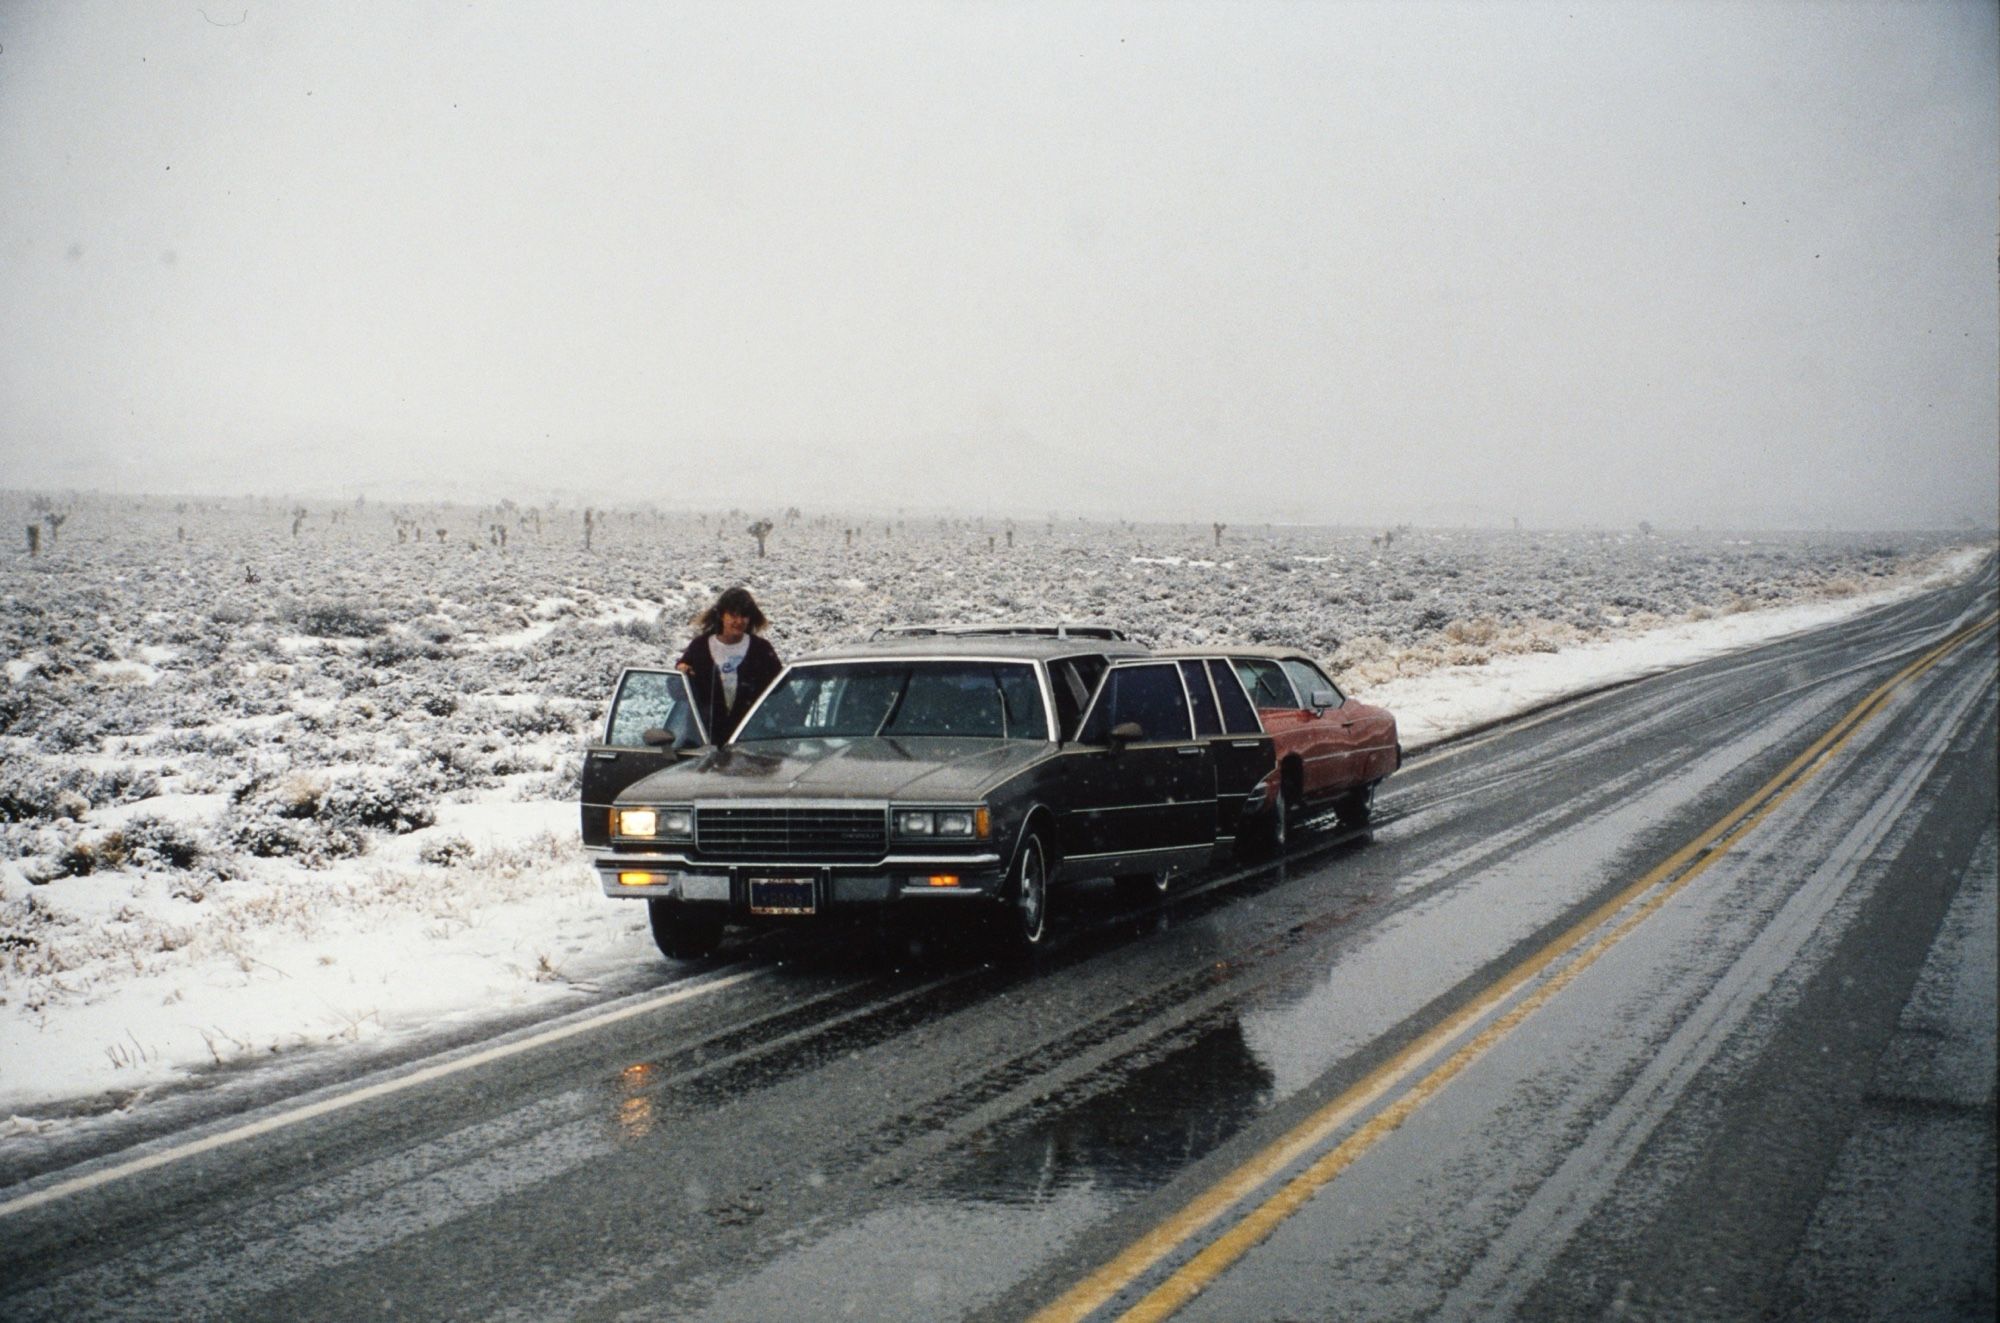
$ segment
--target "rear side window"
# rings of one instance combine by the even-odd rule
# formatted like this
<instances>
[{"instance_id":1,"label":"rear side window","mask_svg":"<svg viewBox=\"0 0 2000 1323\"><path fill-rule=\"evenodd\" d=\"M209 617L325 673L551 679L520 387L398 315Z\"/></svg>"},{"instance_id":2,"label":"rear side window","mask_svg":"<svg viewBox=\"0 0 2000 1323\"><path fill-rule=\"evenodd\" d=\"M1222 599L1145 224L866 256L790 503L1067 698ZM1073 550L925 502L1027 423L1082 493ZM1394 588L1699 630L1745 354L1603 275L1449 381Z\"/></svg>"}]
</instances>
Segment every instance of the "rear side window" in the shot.
<instances>
[{"instance_id":1,"label":"rear side window","mask_svg":"<svg viewBox=\"0 0 2000 1323\"><path fill-rule=\"evenodd\" d=\"M1220 703L1224 728L1230 734L1257 733L1261 732L1261 724L1236 674L1226 662L1211 659L1207 664Z\"/></svg>"},{"instance_id":2,"label":"rear side window","mask_svg":"<svg viewBox=\"0 0 2000 1323\"><path fill-rule=\"evenodd\" d=\"M1255 706L1261 708L1299 708L1301 704L1292 692L1292 687L1283 670L1275 661L1261 658L1235 658L1234 665Z\"/></svg>"},{"instance_id":3,"label":"rear side window","mask_svg":"<svg viewBox=\"0 0 2000 1323\"><path fill-rule=\"evenodd\" d=\"M1178 670L1171 662L1111 669L1079 737L1088 743L1109 743L1111 728L1126 722L1138 722L1147 742L1185 740L1192 737L1190 715Z\"/></svg>"},{"instance_id":4,"label":"rear side window","mask_svg":"<svg viewBox=\"0 0 2000 1323\"><path fill-rule=\"evenodd\" d=\"M1222 726L1204 667L1200 661L1184 660L1179 663L1183 674L1192 708L1195 731L1198 736L1213 736L1221 733Z\"/></svg>"},{"instance_id":5,"label":"rear side window","mask_svg":"<svg viewBox=\"0 0 2000 1323\"><path fill-rule=\"evenodd\" d=\"M1296 688L1301 706L1309 706L1315 691L1323 690L1332 693L1332 705L1340 705L1342 697L1338 689L1329 678L1313 664L1301 659L1287 658L1281 663Z\"/></svg>"}]
</instances>

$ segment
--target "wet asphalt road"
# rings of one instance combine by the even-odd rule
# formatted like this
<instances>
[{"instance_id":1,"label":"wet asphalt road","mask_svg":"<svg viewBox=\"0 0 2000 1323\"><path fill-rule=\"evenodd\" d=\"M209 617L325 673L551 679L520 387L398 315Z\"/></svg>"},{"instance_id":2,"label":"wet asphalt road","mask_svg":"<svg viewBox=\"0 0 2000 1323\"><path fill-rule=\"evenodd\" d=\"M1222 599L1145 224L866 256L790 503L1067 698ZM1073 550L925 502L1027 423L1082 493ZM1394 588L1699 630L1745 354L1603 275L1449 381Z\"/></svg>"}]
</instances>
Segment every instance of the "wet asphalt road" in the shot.
<instances>
[{"instance_id":1,"label":"wet asphalt road","mask_svg":"<svg viewBox=\"0 0 2000 1323\"><path fill-rule=\"evenodd\" d=\"M1860 709L1886 682L1995 610L1992 563L1973 583L1782 644L1662 676L1425 755L1387 785L1369 835L1307 830L1278 865L1220 867L1137 909L1097 885L1058 895L1056 947L1024 968L857 934L762 938L705 967L658 966L591 1011L223 1117L55 1171L13 1170L0 1194L0 1317L914 1319L1159 1316L1208 1319L1993 1317L1996 644L1988 627Z\"/></svg>"}]
</instances>

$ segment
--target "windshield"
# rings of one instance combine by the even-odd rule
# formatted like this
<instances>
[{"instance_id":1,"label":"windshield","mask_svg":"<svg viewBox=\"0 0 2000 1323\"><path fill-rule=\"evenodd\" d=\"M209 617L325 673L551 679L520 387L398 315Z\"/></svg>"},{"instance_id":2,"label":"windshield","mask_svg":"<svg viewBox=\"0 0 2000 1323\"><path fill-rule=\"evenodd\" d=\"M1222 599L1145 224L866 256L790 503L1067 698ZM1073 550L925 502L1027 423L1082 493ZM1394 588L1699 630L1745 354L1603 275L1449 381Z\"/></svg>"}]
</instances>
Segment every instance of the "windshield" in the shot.
<instances>
[{"instance_id":1,"label":"windshield","mask_svg":"<svg viewBox=\"0 0 2000 1323\"><path fill-rule=\"evenodd\" d=\"M794 668L766 695L738 733L735 742L803 737L940 736L1041 740L1049 738L1045 711L1033 664L977 661L869 662L805 664Z\"/></svg>"}]
</instances>

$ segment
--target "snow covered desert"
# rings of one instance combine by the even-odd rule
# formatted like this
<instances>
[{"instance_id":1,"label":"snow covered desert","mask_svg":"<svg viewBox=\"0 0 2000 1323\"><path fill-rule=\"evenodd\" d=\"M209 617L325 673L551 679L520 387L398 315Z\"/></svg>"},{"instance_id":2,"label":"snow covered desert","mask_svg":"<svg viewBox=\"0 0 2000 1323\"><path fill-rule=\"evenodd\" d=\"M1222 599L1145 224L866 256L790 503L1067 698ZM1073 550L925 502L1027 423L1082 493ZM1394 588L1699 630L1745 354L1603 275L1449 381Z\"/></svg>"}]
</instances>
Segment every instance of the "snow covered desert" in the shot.
<instances>
[{"instance_id":1,"label":"snow covered desert","mask_svg":"<svg viewBox=\"0 0 2000 1323\"><path fill-rule=\"evenodd\" d=\"M615 980L659 965L641 906L604 899L578 847L575 796L581 749L620 666L670 661L696 612L726 585L747 583L773 621L770 637L787 658L897 622L1009 618L1110 620L1151 643L1287 642L1314 650L1353 693L1396 710L1411 749L1556 698L1813 626L1968 571L1991 545L1941 534L1476 531L1096 523L1079 520L771 513L760 556L759 513L177 500L0 494L0 518L15 530L0 570L0 1106L16 1141L162 1096L248 1061L368 1054L450 1027L561 1009Z\"/></svg>"}]
</instances>

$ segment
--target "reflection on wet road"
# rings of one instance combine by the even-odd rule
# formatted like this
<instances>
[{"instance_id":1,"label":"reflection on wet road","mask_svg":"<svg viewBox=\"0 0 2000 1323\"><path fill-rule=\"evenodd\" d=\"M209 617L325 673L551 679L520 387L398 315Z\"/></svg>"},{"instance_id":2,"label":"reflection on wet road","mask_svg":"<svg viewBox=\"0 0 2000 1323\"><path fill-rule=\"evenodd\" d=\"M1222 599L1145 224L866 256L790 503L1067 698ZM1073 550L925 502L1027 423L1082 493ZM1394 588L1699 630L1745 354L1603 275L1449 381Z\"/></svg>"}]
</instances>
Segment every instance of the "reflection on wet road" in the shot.
<instances>
[{"instance_id":1,"label":"reflection on wet road","mask_svg":"<svg viewBox=\"0 0 2000 1323\"><path fill-rule=\"evenodd\" d=\"M0 1310L8 1319L135 1316L816 1319L1095 1317L1597 1317L1623 1306L1695 1309L1683 1263L1729 1295L1727 1313L1846 1300L1857 1211L1830 1172L1871 1170L1851 1147L1886 1043L1902 1041L1938 932L1979 933L1948 915L1992 892L1994 670L1990 630L1906 682L1741 837L1690 853L1692 880L1601 953L1536 962L1602 906L1628 917L1627 889L1762 788L1924 650L1979 618L1981 592L1966 590L1898 607L1798 641L1647 681L1416 761L1388 786L1372 834L1309 826L1282 862L1219 868L1138 909L1096 883L1063 894L1056 945L1028 967L984 964L973 949L864 934L763 936L693 977L662 965L662 987L745 975L714 995L688 995L460 1066L0 1217ZM1283 1185L1373 1124L1368 1144L1167 1309L1162 1284L1203 1261ZM1544 1001L1428 1092L1426 1075L1555 979ZM1966 1123L1987 1136L1965 1196L1991 1195L1991 1071ZM1331 1112L1340 1123L1291 1153L1279 1141ZM1989 1011L1934 994L1946 1027ZM1744 1209L1722 1239L1703 1210L1719 1200ZM1767 1117L1817 1138L1788 1147ZM1508 1002L1493 990L1530 965Z\"/></svg>"}]
</instances>

